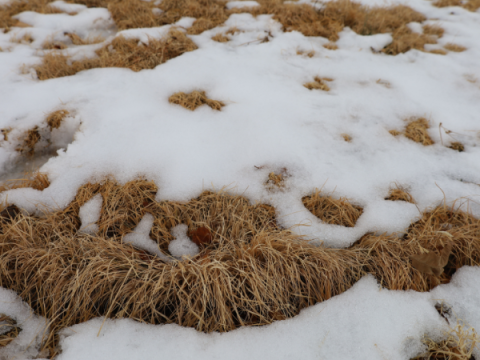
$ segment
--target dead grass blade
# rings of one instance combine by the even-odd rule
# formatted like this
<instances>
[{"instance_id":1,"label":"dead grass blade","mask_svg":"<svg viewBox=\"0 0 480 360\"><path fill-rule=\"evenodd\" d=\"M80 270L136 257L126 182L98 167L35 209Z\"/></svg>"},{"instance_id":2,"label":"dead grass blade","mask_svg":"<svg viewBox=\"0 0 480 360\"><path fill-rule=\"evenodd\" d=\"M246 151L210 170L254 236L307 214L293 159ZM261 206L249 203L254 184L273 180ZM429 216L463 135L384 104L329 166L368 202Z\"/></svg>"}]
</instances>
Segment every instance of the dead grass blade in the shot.
<instances>
[{"instance_id":1,"label":"dead grass blade","mask_svg":"<svg viewBox=\"0 0 480 360\"><path fill-rule=\"evenodd\" d=\"M153 39L149 39L148 44L138 44L138 40L134 39L126 39L120 36L116 38L110 43L95 52L99 55L95 58L81 60L70 62L68 57L62 54L54 53L49 53L44 56L42 64L34 66L39 79L43 80L73 75L81 71L95 68L116 67L128 68L134 71L139 71L145 69L151 69L171 59L181 55L186 52L195 50L197 47L182 31L175 29L171 29L166 37L159 40Z\"/></svg>"}]
</instances>

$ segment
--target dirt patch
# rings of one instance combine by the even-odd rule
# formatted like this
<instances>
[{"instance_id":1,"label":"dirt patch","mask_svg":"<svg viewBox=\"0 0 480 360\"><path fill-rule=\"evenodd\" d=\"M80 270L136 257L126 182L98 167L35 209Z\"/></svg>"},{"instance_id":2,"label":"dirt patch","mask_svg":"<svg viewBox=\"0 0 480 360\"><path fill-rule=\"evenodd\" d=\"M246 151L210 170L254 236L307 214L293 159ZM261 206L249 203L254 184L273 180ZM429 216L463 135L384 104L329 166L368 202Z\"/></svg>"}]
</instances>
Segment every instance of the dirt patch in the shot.
<instances>
[{"instance_id":1,"label":"dirt patch","mask_svg":"<svg viewBox=\"0 0 480 360\"><path fill-rule=\"evenodd\" d=\"M360 207L352 204L345 198L336 199L329 195L325 195L321 194L321 190L316 189L312 195L302 198L302 202L306 208L325 223L339 225L349 227L354 227L356 222L364 210Z\"/></svg>"},{"instance_id":2,"label":"dirt patch","mask_svg":"<svg viewBox=\"0 0 480 360\"><path fill-rule=\"evenodd\" d=\"M145 69L151 69L171 59L181 55L186 52L195 50L197 47L184 33L176 29L171 29L166 37L159 40L153 39L149 39L148 44L142 44L138 45L138 39L126 39L123 37L117 37L109 44L96 51L97 57L91 59L87 59L70 62L68 57L60 53L49 53L44 56L42 64L34 66L39 79L43 80L73 75L80 71L96 68L115 67L119 67L128 68L134 71L139 71Z\"/></svg>"},{"instance_id":3,"label":"dirt patch","mask_svg":"<svg viewBox=\"0 0 480 360\"><path fill-rule=\"evenodd\" d=\"M215 110L220 110L225 104L221 101L209 99L204 91L193 91L190 93L178 92L169 97L169 102L175 104L179 105L189 110L193 111L198 107L202 105L206 105Z\"/></svg>"}]
</instances>

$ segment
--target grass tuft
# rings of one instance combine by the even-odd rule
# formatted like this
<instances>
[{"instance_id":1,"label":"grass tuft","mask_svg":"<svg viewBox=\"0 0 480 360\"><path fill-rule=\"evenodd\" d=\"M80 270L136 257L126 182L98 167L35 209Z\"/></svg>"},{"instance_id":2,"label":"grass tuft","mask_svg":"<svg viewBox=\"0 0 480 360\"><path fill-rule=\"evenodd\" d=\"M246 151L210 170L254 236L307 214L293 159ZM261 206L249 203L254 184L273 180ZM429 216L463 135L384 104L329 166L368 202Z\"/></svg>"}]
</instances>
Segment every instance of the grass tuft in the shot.
<instances>
[{"instance_id":1,"label":"grass tuft","mask_svg":"<svg viewBox=\"0 0 480 360\"><path fill-rule=\"evenodd\" d=\"M395 186L397 187L390 189L388 197L385 198L385 200L396 201L403 201L415 204L415 201L412 195L409 194L406 190L401 187L397 185Z\"/></svg>"},{"instance_id":2,"label":"grass tuft","mask_svg":"<svg viewBox=\"0 0 480 360\"><path fill-rule=\"evenodd\" d=\"M349 135L344 133L340 135L343 137L344 141L349 142L353 141L352 140L352 137Z\"/></svg>"},{"instance_id":3,"label":"grass tuft","mask_svg":"<svg viewBox=\"0 0 480 360\"><path fill-rule=\"evenodd\" d=\"M434 144L433 140L429 137L428 130L430 126L428 120L424 118L415 118L410 120L406 127L404 135L408 138L416 142L426 146Z\"/></svg>"},{"instance_id":4,"label":"grass tuft","mask_svg":"<svg viewBox=\"0 0 480 360\"><path fill-rule=\"evenodd\" d=\"M438 0L433 3L434 6L441 7L459 6L464 8L467 10L474 12L478 9L480 8L480 0L469 0L464 2L460 0Z\"/></svg>"},{"instance_id":5,"label":"grass tuft","mask_svg":"<svg viewBox=\"0 0 480 360\"><path fill-rule=\"evenodd\" d=\"M459 152L463 152L465 149L464 145L460 142L452 142L449 147L450 148Z\"/></svg>"},{"instance_id":6,"label":"grass tuft","mask_svg":"<svg viewBox=\"0 0 480 360\"><path fill-rule=\"evenodd\" d=\"M193 111L198 107L205 104L214 110L220 110L225 104L221 101L209 99L206 95L205 91L197 91L195 90L190 93L178 92L174 94L169 97L169 102L175 104L179 105L189 110Z\"/></svg>"},{"instance_id":7,"label":"grass tuft","mask_svg":"<svg viewBox=\"0 0 480 360\"><path fill-rule=\"evenodd\" d=\"M335 199L330 196L323 196L317 188L313 194L302 198L302 202L306 208L325 223L339 225L349 227L354 227L356 222L364 210L360 207L352 204L345 198Z\"/></svg>"},{"instance_id":8,"label":"grass tuft","mask_svg":"<svg viewBox=\"0 0 480 360\"><path fill-rule=\"evenodd\" d=\"M20 179L15 179L9 180L0 184L0 193L8 190L20 188L31 188L42 191L50 185L47 174L39 172L34 173L29 173L25 174L24 178Z\"/></svg>"},{"instance_id":9,"label":"grass tuft","mask_svg":"<svg viewBox=\"0 0 480 360\"><path fill-rule=\"evenodd\" d=\"M213 40L222 43L228 42L230 40L229 37L226 36L220 33L217 34L211 38Z\"/></svg>"},{"instance_id":10,"label":"grass tuft","mask_svg":"<svg viewBox=\"0 0 480 360\"><path fill-rule=\"evenodd\" d=\"M330 91L330 87L324 82L327 81L331 81L331 79L330 79L315 77L313 82L309 82L304 84L304 88L305 87L310 90L317 89L317 90Z\"/></svg>"},{"instance_id":11,"label":"grass tuft","mask_svg":"<svg viewBox=\"0 0 480 360\"><path fill-rule=\"evenodd\" d=\"M48 127L49 127L50 131L53 131L53 129L58 129L66 116L70 113L66 110L58 110L49 114L46 119Z\"/></svg>"},{"instance_id":12,"label":"grass tuft","mask_svg":"<svg viewBox=\"0 0 480 360\"><path fill-rule=\"evenodd\" d=\"M184 53L197 49L197 46L182 32L176 29L171 29L166 37L159 40L153 39L149 39L148 44L138 44L138 40L134 39L126 39L121 36L117 37L109 44L96 51L97 57L90 59L79 60L71 62L67 56L57 53L49 53L44 56L42 64L34 66L39 79L43 80L73 75L81 71L95 68L116 67L128 68L134 71L139 71L145 69L152 69L161 64Z\"/></svg>"},{"instance_id":13,"label":"grass tuft","mask_svg":"<svg viewBox=\"0 0 480 360\"><path fill-rule=\"evenodd\" d=\"M454 52L462 52L466 50L466 48L460 45L459 45L452 43L447 43L444 47L446 50Z\"/></svg>"},{"instance_id":14,"label":"grass tuft","mask_svg":"<svg viewBox=\"0 0 480 360\"><path fill-rule=\"evenodd\" d=\"M38 13L47 14L61 13L61 11L49 5L52 0L14 0L0 6L0 28L4 28L7 33L11 27L17 26L20 22L16 19L12 19L13 16L25 11L33 11Z\"/></svg>"},{"instance_id":15,"label":"grass tuft","mask_svg":"<svg viewBox=\"0 0 480 360\"><path fill-rule=\"evenodd\" d=\"M24 155L31 156L34 154L35 150L34 151L35 146L41 138L39 131L38 126L35 126L35 127L27 131L25 136L23 139L22 144L18 147L16 148L16 152L17 151Z\"/></svg>"}]
</instances>

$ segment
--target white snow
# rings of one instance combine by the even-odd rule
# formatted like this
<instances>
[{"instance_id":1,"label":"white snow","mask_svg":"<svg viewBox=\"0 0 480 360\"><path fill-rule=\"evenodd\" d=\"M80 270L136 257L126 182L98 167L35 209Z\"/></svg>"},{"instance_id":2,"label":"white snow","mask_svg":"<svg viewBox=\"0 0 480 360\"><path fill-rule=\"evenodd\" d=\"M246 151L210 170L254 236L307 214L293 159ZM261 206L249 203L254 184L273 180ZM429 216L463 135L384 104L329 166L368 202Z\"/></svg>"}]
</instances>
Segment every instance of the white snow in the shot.
<instances>
[{"instance_id":1,"label":"white snow","mask_svg":"<svg viewBox=\"0 0 480 360\"><path fill-rule=\"evenodd\" d=\"M259 3L255 1L231 1L226 4L226 8L228 9L239 8L243 8L254 7L259 6Z\"/></svg>"},{"instance_id":2,"label":"white snow","mask_svg":"<svg viewBox=\"0 0 480 360\"><path fill-rule=\"evenodd\" d=\"M198 254L200 250L198 246L187 236L188 226L184 224L180 224L172 228L171 232L175 239L170 242L168 249L172 256L180 259L184 256L192 257Z\"/></svg>"},{"instance_id":3,"label":"white snow","mask_svg":"<svg viewBox=\"0 0 480 360\"><path fill-rule=\"evenodd\" d=\"M7 316L16 321L16 324L21 330L17 337L5 347L0 347L0 359L5 360L14 359L33 358L39 355L39 346L43 338L48 335L46 328L47 323L46 319L36 316L28 306L12 291L0 287L0 313ZM6 330L10 329L0 322L0 336Z\"/></svg>"},{"instance_id":4,"label":"white snow","mask_svg":"<svg viewBox=\"0 0 480 360\"><path fill-rule=\"evenodd\" d=\"M128 243L138 248L149 252L156 255L163 260L168 262L172 260L158 248L158 244L152 240L149 236L152 227L154 222L154 217L150 214L146 213L144 216L134 230L134 231L128 234L123 237L123 242Z\"/></svg>"},{"instance_id":5,"label":"white snow","mask_svg":"<svg viewBox=\"0 0 480 360\"><path fill-rule=\"evenodd\" d=\"M81 221L81 227L79 231L86 234L95 235L99 229L96 223L100 218L103 201L102 195L97 193L92 199L88 200L85 204L80 207L79 213L79 217Z\"/></svg>"}]
</instances>

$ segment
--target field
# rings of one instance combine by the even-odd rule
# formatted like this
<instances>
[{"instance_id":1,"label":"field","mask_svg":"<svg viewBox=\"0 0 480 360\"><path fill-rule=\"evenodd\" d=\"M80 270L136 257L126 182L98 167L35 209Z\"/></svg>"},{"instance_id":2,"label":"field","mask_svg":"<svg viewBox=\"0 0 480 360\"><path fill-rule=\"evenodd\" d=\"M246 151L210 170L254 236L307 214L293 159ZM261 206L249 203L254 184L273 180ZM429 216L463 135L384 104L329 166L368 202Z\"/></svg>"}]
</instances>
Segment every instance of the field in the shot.
<instances>
[{"instance_id":1,"label":"field","mask_svg":"<svg viewBox=\"0 0 480 360\"><path fill-rule=\"evenodd\" d=\"M246 359L480 359L480 93L480 0L331 0L268 0L246 1L198 0L0 0L0 360L13 359Z\"/></svg>"}]
</instances>

